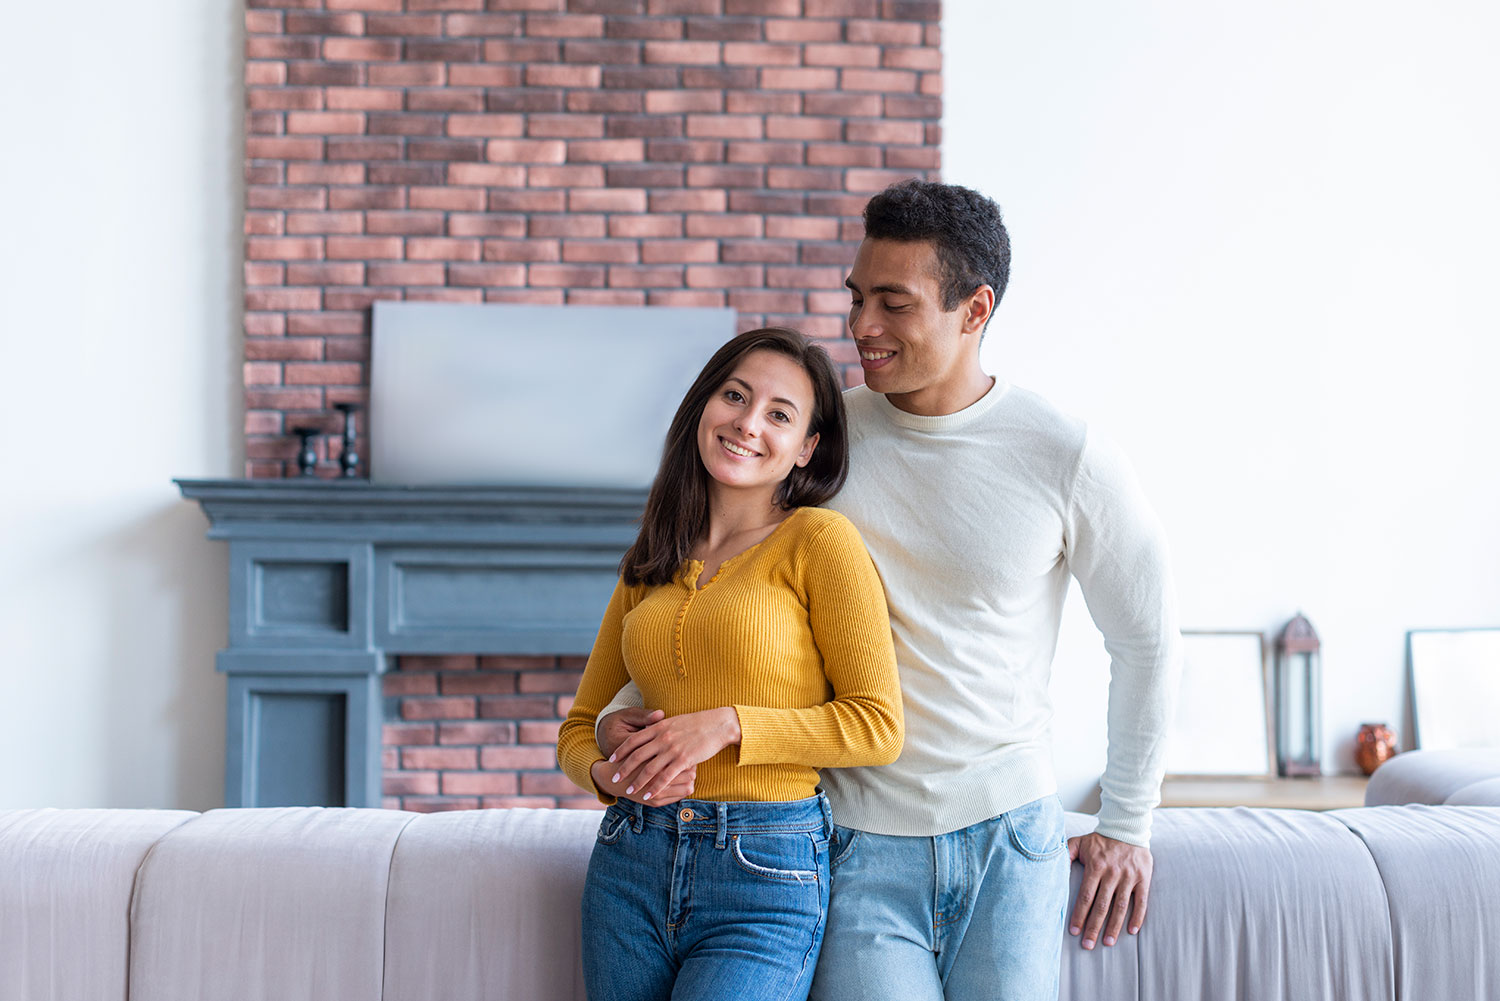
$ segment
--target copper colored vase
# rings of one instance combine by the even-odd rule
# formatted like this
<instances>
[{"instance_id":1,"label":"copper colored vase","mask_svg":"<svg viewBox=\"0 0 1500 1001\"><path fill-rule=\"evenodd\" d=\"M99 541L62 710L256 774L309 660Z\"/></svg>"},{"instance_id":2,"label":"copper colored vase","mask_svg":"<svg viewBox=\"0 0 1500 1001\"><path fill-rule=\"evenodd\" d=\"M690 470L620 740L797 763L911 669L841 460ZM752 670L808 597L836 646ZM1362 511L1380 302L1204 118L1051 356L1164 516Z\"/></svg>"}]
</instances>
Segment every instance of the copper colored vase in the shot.
<instances>
[{"instance_id":1,"label":"copper colored vase","mask_svg":"<svg viewBox=\"0 0 1500 1001\"><path fill-rule=\"evenodd\" d=\"M1371 775L1384 762L1395 754L1397 750L1395 733L1383 723L1366 723L1361 726L1357 739L1354 759L1365 775Z\"/></svg>"}]
</instances>

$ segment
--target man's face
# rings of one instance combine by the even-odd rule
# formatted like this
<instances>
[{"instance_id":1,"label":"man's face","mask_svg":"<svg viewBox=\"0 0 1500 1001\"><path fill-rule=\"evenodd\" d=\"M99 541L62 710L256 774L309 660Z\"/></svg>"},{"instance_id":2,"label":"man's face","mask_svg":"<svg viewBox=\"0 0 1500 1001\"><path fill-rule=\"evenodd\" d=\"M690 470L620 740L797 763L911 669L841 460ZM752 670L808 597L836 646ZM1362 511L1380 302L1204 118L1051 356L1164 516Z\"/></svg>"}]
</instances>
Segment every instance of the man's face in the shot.
<instances>
[{"instance_id":1,"label":"man's face","mask_svg":"<svg viewBox=\"0 0 1500 1001\"><path fill-rule=\"evenodd\" d=\"M946 396L969 377L968 366L977 366L977 340L963 335L968 311L963 303L951 312L942 311L938 263L934 247L927 241L905 242L867 238L860 244L846 285L852 293L848 324L858 348L867 387L886 395L901 408L921 413L926 407L906 405L927 398Z\"/></svg>"}]
</instances>

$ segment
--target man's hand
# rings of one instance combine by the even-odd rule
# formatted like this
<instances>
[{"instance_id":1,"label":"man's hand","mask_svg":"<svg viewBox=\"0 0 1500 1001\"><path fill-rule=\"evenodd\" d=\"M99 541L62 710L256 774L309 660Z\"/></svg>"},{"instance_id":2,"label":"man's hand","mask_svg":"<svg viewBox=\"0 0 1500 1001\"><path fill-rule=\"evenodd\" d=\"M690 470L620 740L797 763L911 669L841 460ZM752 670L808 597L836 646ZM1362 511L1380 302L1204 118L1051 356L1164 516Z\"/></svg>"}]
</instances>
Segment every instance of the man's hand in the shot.
<instances>
[{"instance_id":1,"label":"man's hand","mask_svg":"<svg viewBox=\"0 0 1500 1001\"><path fill-rule=\"evenodd\" d=\"M1068 840L1070 858L1083 864L1083 880L1069 923L1069 934L1082 936L1083 949L1092 949L1102 933L1104 946L1113 946L1130 912L1130 934L1138 933L1145 920L1153 867L1152 857L1148 849L1093 833Z\"/></svg>"},{"instance_id":2,"label":"man's hand","mask_svg":"<svg viewBox=\"0 0 1500 1001\"><path fill-rule=\"evenodd\" d=\"M598 790L608 795L645 803L640 794L645 790L635 790L629 794L624 791L628 788L633 788L634 776L622 776L621 781L612 781L612 776L618 772L615 765L600 759L591 768L591 775ZM667 806L692 795L696 777L696 767L680 772L677 779L660 792L651 798L648 805Z\"/></svg>"},{"instance_id":3,"label":"man's hand","mask_svg":"<svg viewBox=\"0 0 1500 1001\"><path fill-rule=\"evenodd\" d=\"M601 719L596 731L601 752L609 757L627 737L664 718L664 711L635 707L628 707L609 714ZM645 803L641 796L647 790L637 787L636 775L622 772L610 762L601 761L595 763L591 771L596 787L605 794ZM652 805L669 805L693 794L696 776L695 766L680 773L674 781L655 793L649 801ZM615 774L620 774L620 781L612 780Z\"/></svg>"},{"instance_id":4,"label":"man's hand","mask_svg":"<svg viewBox=\"0 0 1500 1001\"><path fill-rule=\"evenodd\" d=\"M608 758L627 737L649 725L663 719L665 714L662 710L649 710L637 707L628 707L609 714L600 720L596 729L597 739L601 753Z\"/></svg>"},{"instance_id":5,"label":"man's hand","mask_svg":"<svg viewBox=\"0 0 1500 1001\"><path fill-rule=\"evenodd\" d=\"M739 742L741 735L737 714L732 706L683 714L653 723L627 737L608 758L611 763L617 763L617 771L610 776L612 782L628 781L627 793L638 795L641 801L661 805L662 795L677 782L681 773L712 757L724 748Z\"/></svg>"}]
</instances>

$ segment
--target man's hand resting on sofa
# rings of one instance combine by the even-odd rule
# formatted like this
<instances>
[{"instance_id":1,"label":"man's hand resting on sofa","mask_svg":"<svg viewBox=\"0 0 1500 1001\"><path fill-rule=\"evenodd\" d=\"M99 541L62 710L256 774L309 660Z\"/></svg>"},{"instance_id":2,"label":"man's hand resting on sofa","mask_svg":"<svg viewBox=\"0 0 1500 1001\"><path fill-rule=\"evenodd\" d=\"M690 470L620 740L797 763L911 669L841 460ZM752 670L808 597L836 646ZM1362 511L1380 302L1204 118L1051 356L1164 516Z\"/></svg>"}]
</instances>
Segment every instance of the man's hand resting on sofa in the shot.
<instances>
[{"instance_id":1,"label":"man's hand resting on sofa","mask_svg":"<svg viewBox=\"0 0 1500 1001\"><path fill-rule=\"evenodd\" d=\"M1114 945L1129 913L1129 932L1136 935L1145 921L1153 864L1149 849L1093 833L1068 839L1070 858L1083 864L1083 879L1069 923L1069 934L1082 936L1082 948L1092 949L1102 933L1104 946Z\"/></svg>"},{"instance_id":2,"label":"man's hand resting on sofa","mask_svg":"<svg viewBox=\"0 0 1500 1001\"><path fill-rule=\"evenodd\" d=\"M596 728L597 740L602 754L608 759L629 736L665 718L663 711L632 707L615 711L602 718ZM597 788L606 794L639 802L647 802L640 798L645 791L636 780L637 776L621 774L618 782L614 781L613 776L618 773L618 766L607 761L595 762L591 771ZM648 805L661 806L669 805L692 795L696 777L696 766L683 770L665 789L653 794ZM628 796L624 791L628 788L634 789Z\"/></svg>"}]
</instances>

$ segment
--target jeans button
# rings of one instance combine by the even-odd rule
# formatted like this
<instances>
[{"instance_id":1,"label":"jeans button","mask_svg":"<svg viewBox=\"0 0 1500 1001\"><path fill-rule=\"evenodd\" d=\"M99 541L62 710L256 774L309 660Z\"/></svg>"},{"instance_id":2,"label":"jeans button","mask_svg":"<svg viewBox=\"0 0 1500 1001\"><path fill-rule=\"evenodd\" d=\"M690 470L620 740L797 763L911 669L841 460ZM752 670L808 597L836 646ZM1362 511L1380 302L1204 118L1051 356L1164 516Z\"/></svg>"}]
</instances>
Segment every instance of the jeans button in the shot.
<instances>
[{"instance_id":1,"label":"jeans button","mask_svg":"<svg viewBox=\"0 0 1500 1001\"><path fill-rule=\"evenodd\" d=\"M679 818L682 822L687 823L693 821L696 815L692 809L684 808L679 813Z\"/></svg>"}]
</instances>

